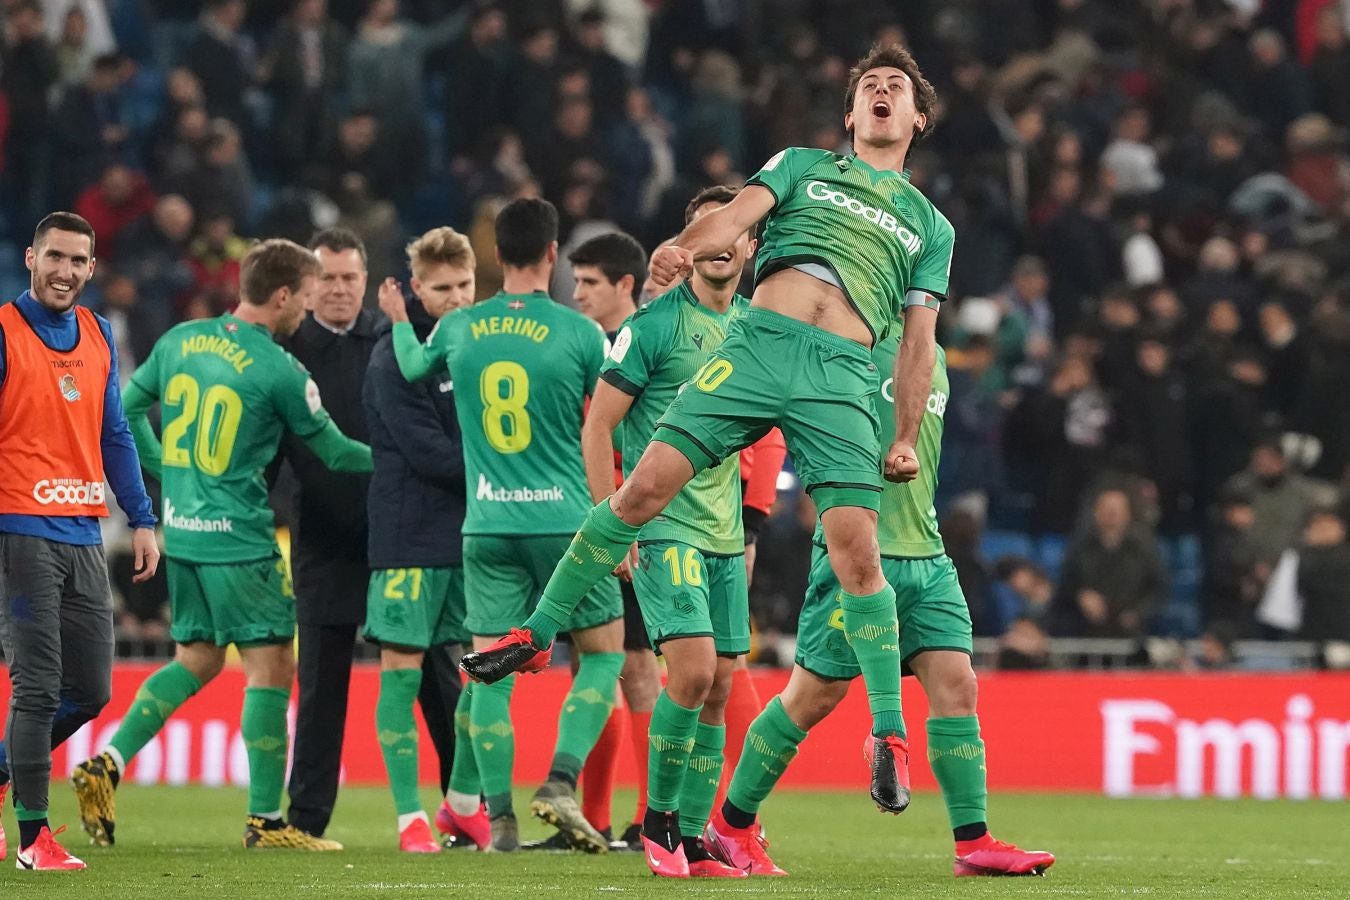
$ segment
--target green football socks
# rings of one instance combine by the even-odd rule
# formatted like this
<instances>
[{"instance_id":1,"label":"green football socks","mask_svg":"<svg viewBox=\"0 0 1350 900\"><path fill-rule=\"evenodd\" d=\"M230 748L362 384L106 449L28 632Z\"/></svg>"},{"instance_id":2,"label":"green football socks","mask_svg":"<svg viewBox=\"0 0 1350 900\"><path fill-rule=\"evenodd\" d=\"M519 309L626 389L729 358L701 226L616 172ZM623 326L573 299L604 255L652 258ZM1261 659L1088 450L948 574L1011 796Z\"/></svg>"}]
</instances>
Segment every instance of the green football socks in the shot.
<instances>
[{"instance_id":1,"label":"green football socks","mask_svg":"<svg viewBox=\"0 0 1350 900\"><path fill-rule=\"evenodd\" d=\"M462 687L454 713L455 748L449 787L449 792L462 795L470 795L476 798L480 793L481 789L471 731L471 706L475 683L469 682Z\"/></svg>"},{"instance_id":2,"label":"green football socks","mask_svg":"<svg viewBox=\"0 0 1350 900\"><path fill-rule=\"evenodd\" d=\"M751 820L797 754L799 745L807 733L796 726L786 712L779 697L775 696L749 727L740 758L727 791L727 803L749 815ZM730 824L737 827L746 827L749 823L734 822L728 817Z\"/></svg>"},{"instance_id":3,"label":"green football socks","mask_svg":"<svg viewBox=\"0 0 1350 900\"><path fill-rule=\"evenodd\" d=\"M618 566L625 558L632 543L636 540L640 527L627 524L615 515L607 498L590 511L552 575L534 612L523 625L531 631L533 645L541 650L549 646L587 592Z\"/></svg>"},{"instance_id":4,"label":"green football socks","mask_svg":"<svg viewBox=\"0 0 1350 900\"><path fill-rule=\"evenodd\" d=\"M418 734L413 708L421 684L422 674L420 669L383 670L380 675L380 692L375 713L376 732L394 800L396 813L400 816L422 811L418 788Z\"/></svg>"},{"instance_id":5,"label":"green football socks","mask_svg":"<svg viewBox=\"0 0 1350 900\"><path fill-rule=\"evenodd\" d=\"M287 712L290 694L288 689L265 687L246 687L241 720L241 731L249 764L248 815L275 818L280 816L288 750L288 733Z\"/></svg>"},{"instance_id":6,"label":"green football socks","mask_svg":"<svg viewBox=\"0 0 1350 900\"><path fill-rule=\"evenodd\" d=\"M681 786L678 802L681 834L688 838L700 837L709 818L720 781L724 762L724 751L726 740L726 726L699 722L695 730L693 747L689 757L686 773Z\"/></svg>"},{"instance_id":7,"label":"green football socks","mask_svg":"<svg viewBox=\"0 0 1350 900\"><path fill-rule=\"evenodd\" d=\"M513 813L511 790L514 755L514 731L510 716L510 700L516 678L513 674L493 684L475 684L471 703L470 722L470 735L482 789L491 818Z\"/></svg>"},{"instance_id":8,"label":"green football socks","mask_svg":"<svg viewBox=\"0 0 1350 900\"><path fill-rule=\"evenodd\" d=\"M669 812L677 809L685 774L694 745L700 708L685 708L675 703L663 690L653 709L649 731L648 779L648 810L660 812Z\"/></svg>"},{"instance_id":9,"label":"green football socks","mask_svg":"<svg viewBox=\"0 0 1350 900\"><path fill-rule=\"evenodd\" d=\"M584 653L580 655L578 671L573 679L572 687L563 702L559 716L557 741L549 775L550 780L561 780L575 788L584 761L596 742L614 706L616 685L626 654L620 653Z\"/></svg>"},{"instance_id":10,"label":"green football socks","mask_svg":"<svg viewBox=\"0 0 1350 900\"><path fill-rule=\"evenodd\" d=\"M987 821L987 782L985 746L980 737L978 716L934 718L927 720L928 760L941 789L953 829Z\"/></svg>"},{"instance_id":11,"label":"green football socks","mask_svg":"<svg viewBox=\"0 0 1350 900\"><path fill-rule=\"evenodd\" d=\"M133 758L160 730L175 710L201 689L202 685L191 672L176 660L159 669L143 682L122 719L118 729L109 743L119 753L122 766L129 764Z\"/></svg>"},{"instance_id":12,"label":"green football socks","mask_svg":"<svg viewBox=\"0 0 1350 900\"><path fill-rule=\"evenodd\" d=\"M882 590L870 595L858 596L841 590L839 594L845 635L859 663L867 689L869 707L873 721L873 735L881 737L893 734L904 738L906 733L901 711L900 689L901 667L899 644L899 630L894 589L888 584Z\"/></svg>"}]
</instances>

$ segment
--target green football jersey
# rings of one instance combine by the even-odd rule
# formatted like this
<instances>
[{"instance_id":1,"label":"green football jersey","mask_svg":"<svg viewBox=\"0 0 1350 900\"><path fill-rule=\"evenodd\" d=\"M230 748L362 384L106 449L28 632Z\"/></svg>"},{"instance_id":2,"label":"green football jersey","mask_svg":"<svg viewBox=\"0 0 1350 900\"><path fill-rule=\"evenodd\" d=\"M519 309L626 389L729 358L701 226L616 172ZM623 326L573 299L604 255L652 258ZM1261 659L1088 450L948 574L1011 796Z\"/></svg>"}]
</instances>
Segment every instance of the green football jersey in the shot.
<instances>
[{"instance_id":1,"label":"green football jersey","mask_svg":"<svg viewBox=\"0 0 1350 900\"><path fill-rule=\"evenodd\" d=\"M746 183L762 185L774 194L776 202L764 225L756 258L756 282L780 270L806 262L823 264L835 273L847 297L878 341L885 337L901 315L905 294L913 288L944 298L947 290L954 239L953 226L909 180L909 172L879 171L857 158L817 149L789 148L775 155Z\"/></svg>"},{"instance_id":2,"label":"green football jersey","mask_svg":"<svg viewBox=\"0 0 1350 900\"><path fill-rule=\"evenodd\" d=\"M626 320L601 371L601 378L636 399L623 421L623 469L625 476L633 469L654 433L656 424L685 383L691 379L725 338L727 326L749 306L749 299L736 295L726 313L720 314L700 304L687 281L653 300ZM738 554L744 551L741 505L739 454L733 455L718 465L698 473L656 518L642 528L639 541L678 541L712 554Z\"/></svg>"},{"instance_id":3,"label":"green football jersey","mask_svg":"<svg viewBox=\"0 0 1350 900\"><path fill-rule=\"evenodd\" d=\"M549 535L574 533L592 506L580 444L585 400L592 394L606 350L606 339L599 325L576 311L553 302L545 292L530 294L500 294L442 318L428 340L429 347L445 359L455 388L456 408L465 454L467 507L463 533L467 535Z\"/></svg>"},{"instance_id":4,"label":"green football jersey","mask_svg":"<svg viewBox=\"0 0 1350 900\"><path fill-rule=\"evenodd\" d=\"M896 558L928 558L945 553L934 504L945 412L950 390L945 351L937 346L931 389L921 423L916 448L921 464L918 478L906 483L884 482L878 521L878 538L881 556ZM875 397L875 406L880 424L881 445L884 453L895 439L895 420L893 378L887 375ZM873 349L872 358L881 373L892 373L901 335L897 330ZM818 544L824 545L823 532L818 523L815 539Z\"/></svg>"},{"instance_id":5,"label":"green football jersey","mask_svg":"<svg viewBox=\"0 0 1350 900\"><path fill-rule=\"evenodd\" d=\"M135 370L132 380L140 389L159 398L162 412L162 516L166 555L182 561L200 563L238 563L267 558L276 552L275 525L263 472L275 457L284 428L303 438L322 431L330 420L321 403L319 389L301 363L276 344L269 329L226 315L177 325L158 340L147 360Z\"/></svg>"}]
</instances>

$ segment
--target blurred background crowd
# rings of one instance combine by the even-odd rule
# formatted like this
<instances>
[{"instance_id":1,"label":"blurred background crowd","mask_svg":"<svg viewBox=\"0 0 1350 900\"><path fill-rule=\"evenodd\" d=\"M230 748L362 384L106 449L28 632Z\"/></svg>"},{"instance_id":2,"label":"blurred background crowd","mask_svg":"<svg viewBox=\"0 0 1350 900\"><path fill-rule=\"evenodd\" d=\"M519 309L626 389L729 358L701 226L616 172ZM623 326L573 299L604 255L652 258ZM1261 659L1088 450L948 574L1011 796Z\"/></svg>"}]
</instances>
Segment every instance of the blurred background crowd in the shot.
<instances>
[{"instance_id":1,"label":"blurred background crowd","mask_svg":"<svg viewBox=\"0 0 1350 900\"><path fill-rule=\"evenodd\" d=\"M478 253L480 294L496 291L491 222L506 199L542 194L561 209L564 249L606 230L628 230L649 248L680 230L686 200L706 184L737 184L785 145L848 149L841 118L848 67L875 39L908 43L941 98L934 133L909 159L914 181L954 223L957 239L951 294L940 321L952 371L938 509L990 664L1021 667L1080 662L1205 666L1350 663L1350 548L1346 535L1350 454L1350 1L1330 0L551 0L0 0L0 297L13 298L28 284L21 253L39 216L52 208L73 208L96 226L100 269L85 299L114 321L125 377L172 323L230 309L249 237L278 235L304 241L320 226L354 229L370 248L370 286L402 270L401 248L410 236L445 223L469 233ZM789 474L761 544L752 599L761 661L787 663L803 590L814 511ZM161 634L161 595L131 598L121 623L127 636ZM1264 641L1309 642L1300 662ZM570 302L570 274L556 274L554 299Z\"/></svg>"}]
</instances>

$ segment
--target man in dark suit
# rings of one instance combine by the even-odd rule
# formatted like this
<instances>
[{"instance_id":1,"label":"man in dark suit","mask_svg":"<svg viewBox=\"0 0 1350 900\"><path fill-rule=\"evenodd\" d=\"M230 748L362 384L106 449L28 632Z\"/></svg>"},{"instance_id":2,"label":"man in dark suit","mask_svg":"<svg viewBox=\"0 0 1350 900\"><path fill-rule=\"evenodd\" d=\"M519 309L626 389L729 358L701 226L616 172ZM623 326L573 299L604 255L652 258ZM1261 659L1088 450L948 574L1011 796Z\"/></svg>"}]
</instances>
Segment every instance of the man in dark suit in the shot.
<instances>
[{"instance_id":1,"label":"man in dark suit","mask_svg":"<svg viewBox=\"0 0 1350 900\"><path fill-rule=\"evenodd\" d=\"M286 436L281 448L298 481L291 547L299 642L298 674L299 694L293 764L290 780L290 822L308 833L322 836L331 816L336 796L352 659L358 630L365 617L366 545L366 498L369 476L330 472L301 442ZM355 235L341 228L318 232L309 244L323 266L321 289L312 308L286 346L308 368L335 423L347 437L366 442L369 438L361 400L363 379L383 322L377 313L361 308L367 279L364 247Z\"/></svg>"}]
</instances>

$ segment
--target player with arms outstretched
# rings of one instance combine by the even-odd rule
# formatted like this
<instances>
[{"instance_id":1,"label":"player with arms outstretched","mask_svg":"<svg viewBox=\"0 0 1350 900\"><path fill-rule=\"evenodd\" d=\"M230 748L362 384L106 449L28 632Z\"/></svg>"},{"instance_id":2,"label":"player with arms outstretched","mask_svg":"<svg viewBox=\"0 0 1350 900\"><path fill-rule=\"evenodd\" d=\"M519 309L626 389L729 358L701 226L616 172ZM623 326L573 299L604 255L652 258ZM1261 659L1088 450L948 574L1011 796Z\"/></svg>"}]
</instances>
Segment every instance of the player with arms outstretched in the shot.
<instances>
[{"instance_id":1,"label":"player with arms outstretched","mask_svg":"<svg viewBox=\"0 0 1350 900\"><path fill-rule=\"evenodd\" d=\"M901 171L910 148L925 132L937 98L907 49L878 45L850 72L844 124L853 136L853 155L793 147L773 157L733 201L690 224L674 242L654 252L650 267L656 284L668 285L690 273L695 262L716 258L766 215L752 306L731 328L727 339L659 421L652 441L621 490L592 510L551 580L534 615L491 649L467 655L461 664L471 676L489 682L518 669L549 644L580 596L616 566L644 525L659 515L690 479L780 425L802 481L821 511L830 562L842 586L843 623L867 681L875 742L871 794L878 807L898 813L909 803L899 695L899 645L894 592L883 575L875 536L883 479L912 480L921 468L914 447L933 368L937 311L947 287L954 236L950 225ZM897 437L883 457L872 399L880 380L869 350L902 315L906 326L895 372Z\"/></svg>"},{"instance_id":2,"label":"player with arms outstretched","mask_svg":"<svg viewBox=\"0 0 1350 900\"><path fill-rule=\"evenodd\" d=\"M593 390L605 355L606 339L597 325L582 314L553 302L546 292L557 255L557 210L545 200L520 198L506 205L496 219L497 254L504 270L503 292L442 318L424 344L418 343L401 298L381 292L381 307L394 323L393 343L401 372L411 381L447 367L456 388L456 411L464 447L468 505L463 530L466 625L477 647L487 647L528 613L590 503L580 441L584 403ZM622 601L614 578L593 586L566 622L581 661L560 714L557 744L546 783L535 794L530 807L536 816L556 826L578 849L607 853L609 843L585 818L575 798L576 780L614 705L618 676L623 663ZM518 849L518 833L510 792L515 747L509 704L514 679L473 687L470 711L476 762L492 825L492 848L501 851ZM524 670L537 671L549 663L550 653L539 652Z\"/></svg>"},{"instance_id":3,"label":"player with arms outstretched","mask_svg":"<svg viewBox=\"0 0 1350 900\"><path fill-rule=\"evenodd\" d=\"M160 731L170 715L223 669L229 643L238 647L247 679L240 725L249 761L249 793L244 845L250 848L341 850L339 843L315 837L281 820L281 805L288 750L287 712L294 672L295 603L286 566L278 547L263 473L276 454L283 429L291 429L331 470L369 473L372 469L370 447L343 436L324 409L317 387L302 365L273 340L296 330L323 271L314 253L289 241L273 239L254 245L241 264L241 302L233 314L181 324L164 335L127 385L123 398L142 465L162 482L165 543L175 659L143 682L104 753L77 765L72 776L83 826L97 845L114 843L114 791L133 756ZM162 446L146 415L156 401L163 410Z\"/></svg>"},{"instance_id":4,"label":"player with arms outstretched","mask_svg":"<svg viewBox=\"0 0 1350 900\"><path fill-rule=\"evenodd\" d=\"M945 552L934 508L944 415L949 393L945 356L940 348L916 446L924 465L917 479L904 484L888 484L883 491L878 532L883 570L896 595L904 672L917 676L929 700L930 716L927 722L928 758L944 795L956 844L954 871L957 876L1040 874L1055 861L1051 853L1023 850L995 839L987 831L985 750L976 713L976 677L971 665L972 624L954 565ZM758 808L776 784L808 732L842 701L860 668L844 632L837 580L829 566L822 531L816 528L810 581L799 622L796 662L786 687L753 723L725 801L706 829L706 844L720 859L754 874L782 874L767 855L755 827ZM875 396L883 440L894 433L892 383L888 378ZM883 372L892 367L899 340L894 335L878 344L872 356Z\"/></svg>"}]
</instances>

